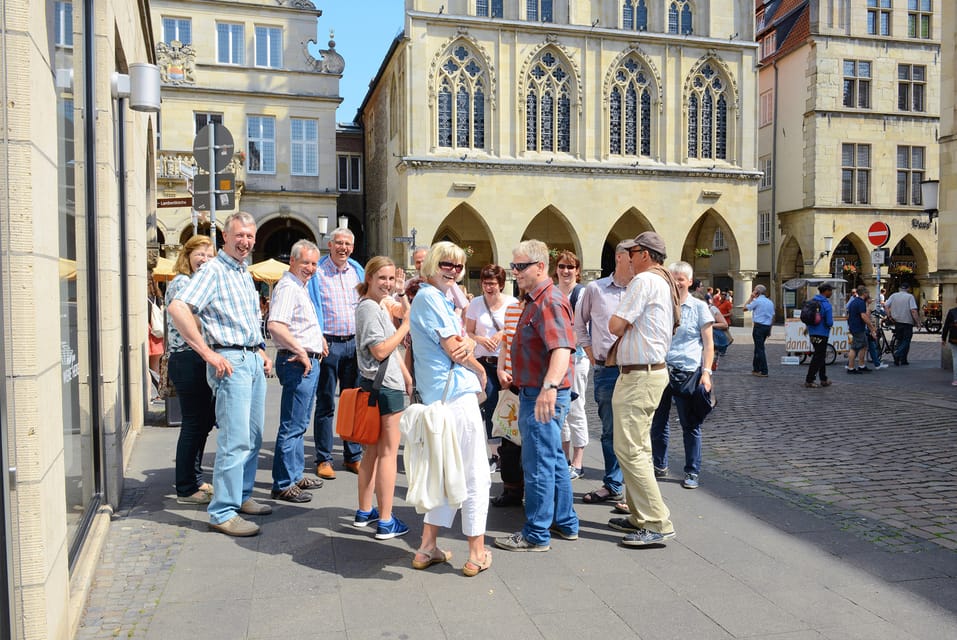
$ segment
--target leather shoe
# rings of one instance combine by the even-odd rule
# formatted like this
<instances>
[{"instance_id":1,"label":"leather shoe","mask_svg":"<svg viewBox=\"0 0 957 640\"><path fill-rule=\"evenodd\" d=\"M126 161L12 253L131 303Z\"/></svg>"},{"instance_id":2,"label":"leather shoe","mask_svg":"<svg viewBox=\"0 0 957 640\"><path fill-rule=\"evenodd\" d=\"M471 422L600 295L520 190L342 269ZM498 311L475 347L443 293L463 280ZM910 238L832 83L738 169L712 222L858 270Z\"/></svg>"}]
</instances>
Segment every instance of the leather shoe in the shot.
<instances>
[{"instance_id":1,"label":"leather shoe","mask_svg":"<svg viewBox=\"0 0 957 640\"><path fill-rule=\"evenodd\" d=\"M500 495L491 499L490 502L492 506L497 507L522 506L523 500L521 495L509 492L505 492Z\"/></svg>"},{"instance_id":2,"label":"leather shoe","mask_svg":"<svg viewBox=\"0 0 957 640\"><path fill-rule=\"evenodd\" d=\"M257 502L251 498L243 502L239 510L241 512L248 515L267 515L272 513L272 507L269 505Z\"/></svg>"},{"instance_id":3,"label":"leather shoe","mask_svg":"<svg viewBox=\"0 0 957 640\"><path fill-rule=\"evenodd\" d=\"M237 537L248 537L257 535L260 531L260 527L254 523L247 521L237 515L230 519L222 523L217 524L209 522L207 527L211 530Z\"/></svg>"},{"instance_id":4,"label":"leather shoe","mask_svg":"<svg viewBox=\"0 0 957 640\"><path fill-rule=\"evenodd\" d=\"M318 464L316 473L320 478L325 479L335 479L336 475L334 470L330 462L323 462Z\"/></svg>"},{"instance_id":5,"label":"leather shoe","mask_svg":"<svg viewBox=\"0 0 957 640\"><path fill-rule=\"evenodd\" d=\"M353 462L343 462L343 466L346 470L358 475L359 471L360 461L355 461Z\"/></svg>"},{"instance_id":6,"label":"leather shoe","mask_svg":"<svg viewBox=\"0 0 957 640\"><path fill-rule=\"evenodd\" d=\"M297 484L293 484L283 490L272 490L271 495L273 499L281 500L293 503L303 503L311 501L312 496L309 492L303 491Z\"/></svg>"}]
</instances>

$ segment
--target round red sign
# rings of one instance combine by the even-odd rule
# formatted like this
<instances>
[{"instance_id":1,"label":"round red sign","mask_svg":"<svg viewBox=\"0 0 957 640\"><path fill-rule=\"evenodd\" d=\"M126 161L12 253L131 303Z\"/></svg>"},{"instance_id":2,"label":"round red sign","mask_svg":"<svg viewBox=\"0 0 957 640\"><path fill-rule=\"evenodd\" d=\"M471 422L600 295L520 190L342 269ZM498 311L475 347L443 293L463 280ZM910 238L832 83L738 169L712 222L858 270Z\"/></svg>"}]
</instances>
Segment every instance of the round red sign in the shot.
<instances>
[{"instance_id":1,"label":"round red sign","mask_svg":"<svg viewBox=\"0 0 957 640\"><path fill-rule=\"evenodd\" d=\"M869 228L868 233L868 239L875 247L882 247L887 243L890 237L890 231L889 227L886 223L878 221L873 223Z\"/></svg>"}]
</instances>

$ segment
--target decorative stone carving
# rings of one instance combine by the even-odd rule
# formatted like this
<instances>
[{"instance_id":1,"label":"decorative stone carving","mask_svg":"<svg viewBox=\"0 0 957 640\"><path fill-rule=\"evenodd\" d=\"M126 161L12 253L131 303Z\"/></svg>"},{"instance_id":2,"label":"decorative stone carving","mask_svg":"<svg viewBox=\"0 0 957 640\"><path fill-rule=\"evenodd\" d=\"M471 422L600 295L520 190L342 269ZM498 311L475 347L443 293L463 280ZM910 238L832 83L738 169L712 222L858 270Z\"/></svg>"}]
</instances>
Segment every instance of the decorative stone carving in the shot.
<instances>
[{"instance_id":1,"label":"decorative stone carving","mask_svg":"<svg viewBox=\"0 0 957 640\"><path fill-rule=\"evenodd\" d=\"M337 75L341 75L344 71L345 63L344 59L335 49L334 31L330 30L330 38L327 50L317 50L321 57L317 59L309 51L311 45L317 45L316 41L312 40L303 43L303 50L307 64L311 66L313 70L322 73Z\"/></svg>"},{"instance_id":2,"label":"decorative stone carving","mask_svg":"<svg viewBox=\"0 0 957 640\"><path fill-rule=\"evenodd\" d=\"M185 45L176 39L168 43L159 42L156 46L157 61L160 68L161 82L168 85L195 85L195 51L191 45Z\"/></svg>"}]
</instances>

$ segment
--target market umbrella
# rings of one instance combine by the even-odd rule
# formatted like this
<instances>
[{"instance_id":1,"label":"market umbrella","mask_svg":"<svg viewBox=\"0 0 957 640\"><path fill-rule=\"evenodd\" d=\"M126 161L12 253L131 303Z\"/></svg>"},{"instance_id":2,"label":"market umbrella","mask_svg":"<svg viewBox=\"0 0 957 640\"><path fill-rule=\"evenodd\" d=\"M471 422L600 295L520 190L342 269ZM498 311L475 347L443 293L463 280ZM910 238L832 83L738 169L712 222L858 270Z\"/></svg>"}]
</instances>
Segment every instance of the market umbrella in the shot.
<instances>
[{"instance_id":1,"label":"market umbrella","mask_svg":"<svg viewBox=\"0 0 957 640\"><path fill-rule=\"evenodd\" d=\"M163 257L158 257L157 260L156 266L153 270L153 277L155 281L168 281L173 279L177 275L174 269L175 265L174 261Z\"/></svg>"},{"instance_id":2,"label":"market umbrella","mask_svg":"<svg viewBox=\"0 0 957 640\"><path fill-rule=\"evenodd\" d=\"M255 280L266 282L271 285L276 283L288 269L290 265L278 261L274 259L269 259L258 263L253 264L247 268Z\"/></svg>"}]
</instances>

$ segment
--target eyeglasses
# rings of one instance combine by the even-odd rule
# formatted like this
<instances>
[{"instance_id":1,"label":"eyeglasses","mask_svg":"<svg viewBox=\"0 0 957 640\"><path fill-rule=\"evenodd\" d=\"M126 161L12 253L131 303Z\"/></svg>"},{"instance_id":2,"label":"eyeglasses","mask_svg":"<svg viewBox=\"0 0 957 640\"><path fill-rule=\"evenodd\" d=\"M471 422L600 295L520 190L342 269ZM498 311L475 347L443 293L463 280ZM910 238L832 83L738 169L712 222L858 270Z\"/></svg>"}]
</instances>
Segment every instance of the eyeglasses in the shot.
<instances>
[{"instance_id":1,"label":"eyeglasses","mask_svg":"<svg viewBox=\"0 0 957 640\"><path fill-rule=\"evenodd\" d=\"M528 262L521 262L517 263L512 261L509 266L514 271L519 272L523 272L528 268L533 265L538 264L538 261L532 261Z\"/></svg>"},{"instance_id":2,"label":"eyeglasses","mask_svg":"<svg viewBox=\"0 0 957 640\"><path fill-rule=\"evenodd\" d=\"M563 270L574 270L577 268L576 265L566 264L558 264L556 269Z\"/></svg>"},{"instance_id":3,"label":"eyeglasses","mask_svg":"<svg viewBox=\"0 0 957 640\"><path fill-rule=\"evenodd\" d=\"M634 256L635 254L639 254L642 252L647 252L648 250L644 248L638 247L634 248L629 249L629 254L630 256Z\"/></svg>"},{"instance_id":4,"label":"eyeglasses","mask_svg":"<svg viewBox=\"0 0 957 640\"><path fill-rule=\"evenodd\" d=\"M444 261L439 261L438 264L439 268L451 271L455 271L457 273L463 271L464 265L459 263L455 263Z\"/></svg>"},{"instance_id":5,"label":"eyeglasses","mask_svg":"<svg viewBox=\"0 0 957 640\"><path fill-rule=\"evenodd\" d=\"M483 281L481 284L483 287L498 286L499 282L497 280L493 280L491 281Z\"/></svg>"}]
</instances>

